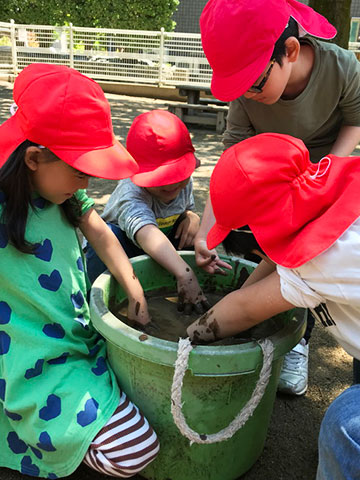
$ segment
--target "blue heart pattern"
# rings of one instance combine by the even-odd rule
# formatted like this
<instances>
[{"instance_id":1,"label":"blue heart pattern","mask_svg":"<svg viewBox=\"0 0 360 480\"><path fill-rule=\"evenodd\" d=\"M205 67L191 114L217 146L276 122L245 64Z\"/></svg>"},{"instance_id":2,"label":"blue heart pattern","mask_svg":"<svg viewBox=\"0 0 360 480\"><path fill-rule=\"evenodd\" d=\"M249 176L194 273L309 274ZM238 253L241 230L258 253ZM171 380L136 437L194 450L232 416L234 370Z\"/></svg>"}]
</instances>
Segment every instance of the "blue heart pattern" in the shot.
<instances>
[{"instance_id":1,"label":"blue heart pattern","mask_svg":"<svg viewBox=\"0 0 360 480\"><path fill-rule=\"evenodd\" d=\"M29 448L30 446L30 448L34 454L38 459L42 459L43 456L41 451L35 448L30 445Z\"/></svg>"},{"instance_id":2,"label":"blue heart pattern","mask_svg":"<svg viewBox=\"0 0 360 480\"><path fill-rule=\"evenodd\" d=\"M4 412L8 417L14 421L20 421L22 418L23 417L19 414L12 412L7 411L9 410L4 409Z\"/></svg>"},{"instance_id":3,"label":"blue heart pattern","mask_svg":"<svg viewBox=\"0 0 360 480\"><path fill-rule=\"evenodd\" d=\"M40 471L38 467L34 464L32 463L31 458L30 456L24 456L21 462L21 473L33 476L39 476Z\"/></svg>"},{"instance_id":4,"label":"blue heart pattern","mask_svg":"<svg viewBox=\"0 0 360 480\"><path fill-rule=\"evenodd\" d=\"M0 379L0 399L4 401L5 399L6 383L6 381L4 379Z\"/></svg>"},{"instance_id":5,"label":"blue heart pattern","mask_svg":"<svg viewBox=\"0 0 360 480\"><path fill-rule=\"evenodd\" d=\"M65 332L61 324L57 323L52 323L54 324L46 324L43 328L43 333L48 336L54 338L62 339L65 335Z\"/></svg>"},{"instance_id":6,"label":"blue heart pattern","mask_svg":"<svg viewBox=\"0 0 360 480\"><path fill-rule=\"evenodd\" d=\"M80 309L84 304L84 298L82 293L80 290L75 294L71 294L71 300L75 308Z\"/></svg>"},{"instance_id":7,"label":"blue heart pattern","mask_svg":"<svg viewBox=\"0 0 360 480\"><path fill-rule=\"evenodd\" d=\"M92 368L91 370L95 375L99 376L106 372L107 370L107 366L106 361L104 357L101 357L97 358L97 366Z\"/></svg>"},{"instance_id":8,"label":"blue heart pattern","mask_svg":"<svg viewBox=\"0 0 360 480\"><path fill-rule=\"evenodd\" d=\"M85 427L96 420L97 416L98 407L99 405L97 401L95 399L91 398L86 401L85 405L84 410L79 412L77 415L77 421L80 426Z\"/></svg>"},{"instance_id":9,"label":"blue heart pattern","mask_svg":"<svg viewBox=\"0 0 360 480\"><path fill-rule=\"evenodd\" d=\"M69 352L65 352L60 355L60 356L47 361L48 364L53 365L63 364L67 362L66 361L69 355Z\"/></svg>"},{"instance_id":10,"label":"blue heart pattern","mask_svg":"<svg viewBox=\"0 0 360 480\"><path fill-rule=\"evenodd\" d=\"M52 244L50 240L46 238L42 244L38 243L35 245L35 249L34 253L35 257L47 262L50 262L52 256L53 250Z\"/></svg>"},{"instance_id":11,"label":"blue heart pattern","mask_svg":"<svg viewBox=\"0 0 360 480\"><path fill-rule=\"evenodd\" d=\"M0 224L0 248L5 248L7 245L9 240L8 237L4 224Z\"/></svg>"},{"instance_id":12,"label":"blue heart pattern","mask_svg":"<svg viewBox=\"0 0 360 480\"><path fill-rule=\"evenodd\" d=\"M37 443L37 447L45 451L50 452L56 451L56 449L52 444L50 436L47 432L42 432L39 437L39 443Z\"/></svg>"},{"instance_id":13,"label":"blue heart pattern","mask_svg":"<svg viewBox=\"0 0 360 480\"><path fill-rule=\"evenodd\" d=\"M48 396L46 406L40 409L39 414L39 418L48 421L55 418L61 414L61 399L57 396L53 394L52 394Z\"/></svg>"},{"instance_id":14,"label":"blue heart pattern","mask_svg":"<svg viewBox=\"0 0 360 480\"><path fill-rule=\"evenodd\" d=\"M60 287L62 283L62 278L60 272L57 270L53 270L51 274L50 275L42 274L38 277L38 280L42 288L43 288L50 291L57 291Z\"/></svg>"},{"instance_id":15,"label":"blue heart pattern","mask_svg":"<svg viewBox=\"0 0 360 480\"><path fill-rule=\"evenodd\" d=\"M6 302L2 301L0 301L0 324L6 324L10 322L11 313L12 311L10 307Z\"/></svg>"},{"instance_id":16,"label":"blue heart pattern","mask_svg":"<svg viewBox=\"0 0 360 480\"><path fill-rule=\"evenodd\" d=\"M2 331L0 331L0 355L3 355L8 353L10 347L11 341L10 336L4 332Z\"/></svg>"},{"instance_id":17,"label":"blue heart pattern","mask_svg":"<svg viewBox=\"0 0 360 480\"><path fill-rule=\"evenodd\" d=\"M28 450L28 446L25 442L20 439L16 433L16 432L13 431L8 434L7 440L9 447L13 453L18 454L24 453Z\"/></svg>"},{"instance_id":18,"label":"blue heart pattern","mask_svg":"<svg viewBox=\"0 0 360 480\"><path fill-rule=\"evenodd\" d=\"M35 366L34 368L27 369L24 376L25 376L26 379L30 379L35 377L41 375L43 369L44 359L40 359L36 361Z\"/></svg>"},{"instance_id":19,"label":"blue heart pattern","mask_svg":"<svg viewBox=\"0 0 360 480\"><path fill-rule=\"evenodd\" d=\"M77 266L80 271L84 272L84 266L83 262L82 257L79 257L77 260Z\"/></svg>"}]
</instances>

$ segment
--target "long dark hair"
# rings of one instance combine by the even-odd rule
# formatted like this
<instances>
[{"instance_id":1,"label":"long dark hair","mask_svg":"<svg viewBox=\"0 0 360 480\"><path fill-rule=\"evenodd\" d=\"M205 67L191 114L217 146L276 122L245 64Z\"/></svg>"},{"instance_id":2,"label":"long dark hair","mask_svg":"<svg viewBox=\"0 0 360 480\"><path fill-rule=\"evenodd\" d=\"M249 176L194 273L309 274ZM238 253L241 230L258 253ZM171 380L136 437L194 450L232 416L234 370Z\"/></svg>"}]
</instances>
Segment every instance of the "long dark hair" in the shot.
<instances>
[{"instance_id":1,"label":"long dark hair","mask_svg":"<svg viewBox=\"0 0 360 480\"><path fill-rule=\"evenodd\" d=\"M32 186L31 182L30 171L25 162L25 154L28 147L33 146L38 146L37 144L28 140L24 140L14 151L0 170L0 191L4 197L4 202L1 220L4 226L5 234L13 246L23 253L33 253L35 249L35 245L27 241L25 237L26 226L29 208L35 209L32 197ZM81 214L81 204L74 196L70 199L65 201L61 206L69 223L76 228L79 224L79 218ZM55 158L49 161L62 161L52 153Z\"/></svg>"}]
</instances>

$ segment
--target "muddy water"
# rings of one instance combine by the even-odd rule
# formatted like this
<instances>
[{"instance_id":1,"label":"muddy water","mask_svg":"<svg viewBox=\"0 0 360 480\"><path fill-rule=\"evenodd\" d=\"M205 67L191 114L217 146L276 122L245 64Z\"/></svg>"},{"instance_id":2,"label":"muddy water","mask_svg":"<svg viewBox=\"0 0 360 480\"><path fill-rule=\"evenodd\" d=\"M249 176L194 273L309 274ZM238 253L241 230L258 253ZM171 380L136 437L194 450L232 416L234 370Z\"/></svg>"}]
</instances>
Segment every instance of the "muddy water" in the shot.
<instances>
[{"instance_id":1,"label":"muddy water","mask_svg":"<svg viewBox=\"0 0 360 480\"><path fill-rule=\"evenodd\" d=\"M144 327L140 327L127 319L127 302L120 304L115 304L110 301L110 311L118 318L125 323L134 328L147 334L166 340L177 342L180 337L183 338L187 337L186 330L189 325L197 319L200 315L196 313L185 315L177 310L177 302L178 298L176 292L164 292L164 290L157 292L155 291L147 295L148 308L152 319L151 323ZM248 342L252 338L263 338L273 334L282 327L282 322L276 317L265 322L235 336L212 343L211 345L228 345ZM225 294L204 292L211 306L215 305Z\"/></svg>"}]
</instances>

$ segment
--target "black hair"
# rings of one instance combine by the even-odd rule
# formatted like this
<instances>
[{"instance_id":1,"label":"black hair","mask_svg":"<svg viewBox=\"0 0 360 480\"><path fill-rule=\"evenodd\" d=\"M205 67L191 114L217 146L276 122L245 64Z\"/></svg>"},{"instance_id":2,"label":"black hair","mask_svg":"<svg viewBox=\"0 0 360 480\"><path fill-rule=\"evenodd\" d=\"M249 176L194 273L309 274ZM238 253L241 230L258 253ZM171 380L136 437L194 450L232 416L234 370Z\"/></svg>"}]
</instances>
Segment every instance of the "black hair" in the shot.
<instances>
[{"instance_id":1,"label":"black hair","mask_svg":"<svg viewBox=\"0 0 360 480\"><path fill-rule=\"evenodd\" d=\"M26 140L18 146L0 169L0 192L4 197L3 209L1 217L1 223L3 224L4 232L12 245L22 253L34 253L36 246L25 239L25 232L29 208L35 209L32 197L32 189L30 171L24 160L26 151L31 146L37 146L39 144ZM79 218L81 214L81 203L74 196L61 205L66 217L70 224L76 228L79 224ZM50 161L61 160L53 154Z\"/></svg>"},{"instance_id":2,"label":"black hair","mask_svg":"<svg viewBox=\"0 0 360 480\"><path fill-rule=\"evenodd\" d=\"M286 55L286 51L285 42L289 37L294 37L299 40L299 30L297 22L290 16L287 26L275 44L271 59L275 59L276 62L282 67L282 58Z\"/></svg>"},{"instance_id":3,"label":"black hair","mask_svg":"<svg viewBox=\"0 0 360 480\"><path fill-rule=\"evenodd\" d=\"M246 257L253 255L253 251L257 250L266 255L258 243L256 239L248 225L244 226L244 227L231 231L223 241L222 244L227 254L239 255L243 255Z\"/></svg>"}]
</instances>

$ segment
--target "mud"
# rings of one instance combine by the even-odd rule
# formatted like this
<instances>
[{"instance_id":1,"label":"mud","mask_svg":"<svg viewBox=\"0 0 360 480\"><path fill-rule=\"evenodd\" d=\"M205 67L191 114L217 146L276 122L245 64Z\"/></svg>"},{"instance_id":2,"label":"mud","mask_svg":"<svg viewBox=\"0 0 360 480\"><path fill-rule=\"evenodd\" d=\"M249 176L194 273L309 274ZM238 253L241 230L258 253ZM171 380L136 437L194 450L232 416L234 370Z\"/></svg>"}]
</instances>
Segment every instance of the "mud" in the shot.
<instances>
[{"instance_id":1,"label":"mud","mask_svg":"<svg viewBox=\"0 0 360 480\"><path fill-rule=\"evenodd\" d=\"M192 323L199 318L199 314L195 312L187 315L178 311L178 297L177 292L160 290L147 295L148 308L152 319L151 323L143 327L128 319L127 314L127 302L120 304L109 303L110 310L115 316L128 325L137 330L164 340L177 342L179 338L183 338L187 337L186 329ZM263 338L273 334L281 328L281 323L279 319L275 317L233 337L216 341L208 344L213 346L222 345L228 345L244 343L254 339ZM205 292L207 299L211 306L215 305L226 293L212 292Z\"/></svg>"}]
</instances>

